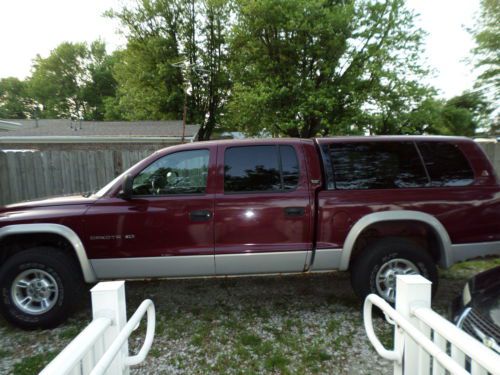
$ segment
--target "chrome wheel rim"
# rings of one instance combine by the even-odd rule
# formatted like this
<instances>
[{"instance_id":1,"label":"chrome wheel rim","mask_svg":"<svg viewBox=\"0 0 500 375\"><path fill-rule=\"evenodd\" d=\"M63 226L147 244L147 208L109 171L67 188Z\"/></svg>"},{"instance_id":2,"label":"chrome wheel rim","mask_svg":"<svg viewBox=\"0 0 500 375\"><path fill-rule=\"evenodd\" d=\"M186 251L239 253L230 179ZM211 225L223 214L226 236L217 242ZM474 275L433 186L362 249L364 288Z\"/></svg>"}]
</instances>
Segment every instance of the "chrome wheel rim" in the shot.
<instances>
[{"instance_id":1,"label":"chrome wheel rim","mask_svg":"<svg viewBox=\"0 0 500 375\"><path fill-rule=\"evenodd\" d=\"M396 288L396 275L416 275L420 274L418 267L413 263L405 259L397 258L384 263L380 268L375 277L376 286L378 294L386 300L390 302L395 302Z\"/></svg>"},{"instance_id":2,"label":"chrome wheel rim","mask_svg":"<svg viewBox=\"0 0 500 375\"><path fill-rule=\"evenodd\" d=\"M44 270L36 269L29 269L19 274L13 282L11 290L11 296L14 303L18 309L27 314L34 315L39 315L48 312L56 304L59 294L58 286L56 281L53 276Z\"/></svg>"}]
</instances>

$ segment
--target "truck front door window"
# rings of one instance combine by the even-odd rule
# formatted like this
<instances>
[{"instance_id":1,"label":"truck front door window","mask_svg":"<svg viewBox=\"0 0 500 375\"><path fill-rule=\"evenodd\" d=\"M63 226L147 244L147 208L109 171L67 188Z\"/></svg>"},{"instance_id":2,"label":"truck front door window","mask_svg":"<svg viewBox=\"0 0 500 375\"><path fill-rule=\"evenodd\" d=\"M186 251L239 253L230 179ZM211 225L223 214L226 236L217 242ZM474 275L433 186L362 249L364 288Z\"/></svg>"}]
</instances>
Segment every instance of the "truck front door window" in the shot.
<instances>
[{"instance_id":1,"label":"truck front door window","mask_svg":"<svg viewBox=\"0 0 500 375\"><path fill-rule=\"evenodd\" d=\"M134 179L133 186L133 194L141 196L181 194L202 194L206 192L209 155L209 150L193 150L180 152L167 155L155 161L138 174Z\"/></svg>"}]
</instances>

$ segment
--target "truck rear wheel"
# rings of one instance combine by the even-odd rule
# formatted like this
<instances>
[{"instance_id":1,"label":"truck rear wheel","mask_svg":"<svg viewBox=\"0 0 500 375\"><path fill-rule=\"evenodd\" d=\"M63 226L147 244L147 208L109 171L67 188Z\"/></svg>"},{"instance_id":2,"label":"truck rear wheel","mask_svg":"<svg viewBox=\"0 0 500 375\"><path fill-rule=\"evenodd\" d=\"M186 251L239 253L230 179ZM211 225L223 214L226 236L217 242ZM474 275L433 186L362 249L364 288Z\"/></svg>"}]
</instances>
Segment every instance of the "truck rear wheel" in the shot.
<instances>
[{"instance_id":1,"label":"truck rear wheel","mask_svg":"<svg viewBox=\"0 0 500 375\"><path fill-rule=\"evenodd\" d=\"M391 303L395 303L396 285L396 275L420 274L432 282L432 289L434 294L438 284L438 272L434 261L424 248L409 240L404 238L386 238L378 241L367 247L357 258L351 268L351 283L354 290L358 296L364 299L367 295L373 293L378 295Z\"/></svg>"},{"instance_id":2,"label":"truck rear wheel","mask_svg":"<svg viewBox=\"0 0 500 375\"><path fill-rule=\"evenodd\" d=\"M66 319L78 302L82 285L83 285L76 262L69 255L55 248L43 246L34 248L15 254L9 258L0 269L0 311L7 321L24 329L49 328L56 326Z\"/></svg>"}]
</instances>

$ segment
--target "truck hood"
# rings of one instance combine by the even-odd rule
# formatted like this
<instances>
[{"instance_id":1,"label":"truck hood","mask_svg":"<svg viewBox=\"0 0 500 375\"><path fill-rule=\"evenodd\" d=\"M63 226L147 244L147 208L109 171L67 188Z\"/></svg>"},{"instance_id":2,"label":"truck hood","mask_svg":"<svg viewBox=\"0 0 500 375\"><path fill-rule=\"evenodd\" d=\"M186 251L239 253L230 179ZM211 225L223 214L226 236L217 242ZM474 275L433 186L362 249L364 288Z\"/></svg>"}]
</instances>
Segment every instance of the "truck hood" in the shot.
<instances>
[{"instance_id":1,"label":"truck hood","mask_svg":"<svg viewBox=\"0 0 500 375\"><path fill-rule=\"evenodd\" d=\"M8 205L0 209L2 211L29 209L37 207L57 206L62 205L73 205L86 204L92 203L97 199L91 196L87 197L80 195L72 195L70 196L64 196L54 197L37 200L27 201Z\"/></svg>"},{"instance_id":2,"label":"truck hood","mask_svg":"<svg viewBox=\"0 0 500 375\"><path fill-rule=\"evenodd\" d=\"M88 206L94 203L98 198L94 196L86 197L79 195L73 196L64 196L24 202L8 205L0 208L0 226L16 222L38 222L52 219L60 217L79 215L83 214Z\"/></svg>"}]
</instances>

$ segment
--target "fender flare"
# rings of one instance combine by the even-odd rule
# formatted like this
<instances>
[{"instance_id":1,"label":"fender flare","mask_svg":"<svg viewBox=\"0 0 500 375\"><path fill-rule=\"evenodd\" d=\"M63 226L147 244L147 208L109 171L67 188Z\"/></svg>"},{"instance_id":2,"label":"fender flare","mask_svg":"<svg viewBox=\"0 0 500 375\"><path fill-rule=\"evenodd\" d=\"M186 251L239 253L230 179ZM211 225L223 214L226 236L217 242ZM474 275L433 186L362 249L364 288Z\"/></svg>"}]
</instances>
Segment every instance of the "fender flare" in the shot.
<instances>
[{"instance_id":1,"label":"fender flare","mask_svg":"<svg viewBox=\"0 0 500 375\"><path fill-rule=\"evenodd\" d=\"M85 282L89 283L93 283L97 281L95 273L88 259L83 245L80 239L76 233L68 227L63 225L50 223L39 223L35 224L18 224L10 225L0 228L0 240L5 237L12 235L42 233L57 234L64 238L71 244L79 262Z\"/></svg>"},{"instance_id":2,"label":"fender flare","mask_svg":"<svg viewBox=\"0 0 500 375\"><path fill-rule=\"evenodd\" d=\"M340 262L339 270L348 270L349 263L354 246L357 239L364 229L373 224L385 221L417 221L429 225L434 231L437 236L440 243L440 252L441 258L440 265L444 267L452 266L451 241L447 231L439 220L432 215L418 211L404 210L387 211L372 213L365 216L356 222L349 232L345 240Z\"/></svg>"}]
</instances>

